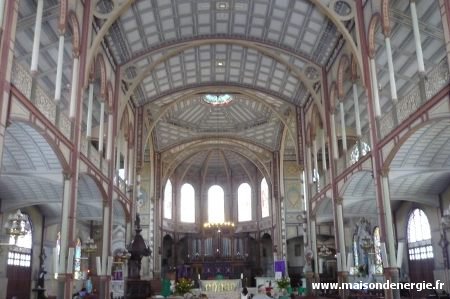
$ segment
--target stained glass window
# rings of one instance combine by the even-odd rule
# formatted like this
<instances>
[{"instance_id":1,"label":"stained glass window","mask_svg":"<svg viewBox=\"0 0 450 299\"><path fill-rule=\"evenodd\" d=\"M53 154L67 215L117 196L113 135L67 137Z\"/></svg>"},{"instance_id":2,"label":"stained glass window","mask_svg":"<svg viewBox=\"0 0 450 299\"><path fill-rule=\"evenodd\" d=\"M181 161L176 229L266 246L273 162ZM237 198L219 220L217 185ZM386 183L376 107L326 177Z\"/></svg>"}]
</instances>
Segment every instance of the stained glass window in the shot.
<instances>
[{"instance_id":1,"label":"stained glass window","mask_svg":"<svg viewBox=\"0 0 450 299\"><path fill-rule=\"evenodd\" d=\"M244 221L248 221L252 220L251 193L251 188L249 184L248 183L244 183L239 186L238 191L238 220L239 222Z\"/></svg>"},{"instance_id":2,"label":"stained glass window","mask_svg":"<svg viewBox=\"0 0 450 299\"><path fill-rule=\"evenodd\" d=\"M208 193L208 222L210 222L221 223L225 221L224 212L224 193L223 188L217 185L214 185L209 188Z\"/></svg>"},{"instance_id":3,"label":"stained glass window","mask_svg":"<svg viewBox=\"0 0 450 299\"><path fill-rule=\"evenodd\" d=\"M374 246L375 259L374 260L375 267L374 270L374 274L382 274L383 272L383 268L381 252L381 247L380 228L376 226L373 232Z\"/></svg>"},{"instance_id":4,"label":"stained glass window","mask_svg":"<svg viewBox=\"0 0 450 299\"><path fill-rule=\"evenodd\" d=\"M433 253L433 249L431 243L431 231L429 222L427 217L423 211L424 210L416 209L410 214L407 227L408 250L409 260L416 260L431 259L434 257Z\"/></svg>"},{"instance_id":5,"label":"stained glass window","mask_svg":"<svg viewBox=\"0 0 450 299\"><path fill-rule=\"evenodd\" d=\"M170 180L168 180L165 187L164 192L164 208L163 215L164 213L164 218L168 219L172 219L172 185Z\"/></svg>"},{"instance_id":6,"label":"stained glass window","mask_svg":"<svg viewBox=\"0 0 450 299\"><path fill-rule=\"evenodd\" d=\"M192 185L187 183L181 187L180 213L180 222L194 223L195 221L195 191Z\"/></svg>"},{"instance_id":7,"label":"stained glass window","mask_svg":"<svg viewBox=\"0 0 450 299\"><path fill-rule=\"evenodd\" d=\"M269 190L267 182L265 178L263 178L261 182L261 205L262 217L268 217L270 213L269 204Z\"/></svg>"},{"instance_id":8,"label":"stained glass window","mask_svg":"<svg viewBox=\"0 0 450 299\"><path fill-rule=\"evenodd\" d=\"M205 102L209 104L216 105L221 105L226 104L232 101L233 100L233 96L229 94L207 94L202 97Z\"/></svg>"}]
</instances>

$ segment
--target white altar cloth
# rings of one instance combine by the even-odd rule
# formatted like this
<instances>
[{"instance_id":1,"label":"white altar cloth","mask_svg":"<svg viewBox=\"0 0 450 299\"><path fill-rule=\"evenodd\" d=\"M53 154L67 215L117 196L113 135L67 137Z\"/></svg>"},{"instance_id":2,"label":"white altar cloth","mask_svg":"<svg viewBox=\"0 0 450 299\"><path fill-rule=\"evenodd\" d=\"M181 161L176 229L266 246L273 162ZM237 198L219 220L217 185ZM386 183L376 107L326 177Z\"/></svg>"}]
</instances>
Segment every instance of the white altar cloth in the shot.
<instances>
[{"instance_id":1,"label":"white altar cloth","mask_svg":"<svg viewBox=\"0 0 450 299\"><path fill-rule=\"evenodd\" d=\"M202 292L209 293L223 293L234 292L238 291L238 294L241 290L241 280L239 279L223 279L219 280L200 280L200 288Z\"/></svg>"}]
</instances>

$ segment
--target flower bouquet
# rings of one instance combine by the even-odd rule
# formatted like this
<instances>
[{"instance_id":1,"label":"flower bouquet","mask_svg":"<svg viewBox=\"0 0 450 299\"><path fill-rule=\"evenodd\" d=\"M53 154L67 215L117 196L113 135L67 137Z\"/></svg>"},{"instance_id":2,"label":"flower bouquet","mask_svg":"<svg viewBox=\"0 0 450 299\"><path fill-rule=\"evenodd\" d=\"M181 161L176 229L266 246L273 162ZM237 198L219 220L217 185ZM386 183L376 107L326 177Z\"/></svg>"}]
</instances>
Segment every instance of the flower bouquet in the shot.
<instances>
[{"instance_id":1,"label":"flower bouquet","mask_svg":"<svg viewBox=\"0 0 450 299\"><path fill-rule=\"evenodd\" d=\"M194 283L191 279L187 278L180 278L176 284L175 285L175 293L179 295L183 295L187 293L190 293L191 289L193 289L194 285Z\"/></svg>"},{"instance_id":2,"label":"flower bouquet","mask_svg":"<svg viewBox=\"0 0 450 299\"><path fill-rule=\"evenodd\" d=\"M277 285L280 290L283 289L287 289L290 285L290 278L288 277L283 277L277 280L276 281Z\"/></svg>"}]
</instances>

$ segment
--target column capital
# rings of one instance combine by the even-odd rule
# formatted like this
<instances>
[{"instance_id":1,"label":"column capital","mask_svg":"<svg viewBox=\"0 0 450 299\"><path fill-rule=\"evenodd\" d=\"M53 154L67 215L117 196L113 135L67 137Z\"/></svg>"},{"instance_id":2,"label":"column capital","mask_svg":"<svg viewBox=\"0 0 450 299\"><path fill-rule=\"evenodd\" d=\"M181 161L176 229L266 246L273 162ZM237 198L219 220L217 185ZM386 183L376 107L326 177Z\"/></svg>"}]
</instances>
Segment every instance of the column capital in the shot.
<instances>
[{"instance_id":1,"label":"column capital","mask_svg":"<svg viewBox=\"0 0 450 299\"><path fill-rule=\"evenodd\" d=\"M389 174L390 168L386 166L384 168L383 166L380 170L380 175L383 177L387 177Z\"/></svg>"},{"instance_id":2,"label":"column capital","mask_svg":"<svg viewBox=\"0 0 450 299\"><path fill-rule=\"evenodd\" d=\"M382 0L381 3L381 12L382 30L385 37L386 38L390 38L391 33L390 18L389 12L390 8L390 1L388 0Z\"/></svg>"},{"instance_id":3,"label":"column capital","mask_svg":"<svg viewBox=\"0 0 450 299\"><path fill-rule=\"evenodd\" d=\"M316 216L315 215L311 215L309 218L310 222L314 221L315 223L316 219Z\"/></svg>"},{"instance_id":4,"label":"column capital","mask_svg":"<svg viewBox=\"0 0 450 299\"><path fill-rule=\"evenodd\" d=\"M343 202L344 198L340 196L339 196L335 198L335 203L338 205L343 205Z\"/></svg>"},{"instance_id":5,"label":"column capital","mask_svg":"<svg viewBox=\"0 0 450 299\"><path fill-rule=\"evenodd\" d=\"M73 173L70 171L63 171L63 174L64 180L70 180L72 177Z\"/></svg>"}]
</instances>

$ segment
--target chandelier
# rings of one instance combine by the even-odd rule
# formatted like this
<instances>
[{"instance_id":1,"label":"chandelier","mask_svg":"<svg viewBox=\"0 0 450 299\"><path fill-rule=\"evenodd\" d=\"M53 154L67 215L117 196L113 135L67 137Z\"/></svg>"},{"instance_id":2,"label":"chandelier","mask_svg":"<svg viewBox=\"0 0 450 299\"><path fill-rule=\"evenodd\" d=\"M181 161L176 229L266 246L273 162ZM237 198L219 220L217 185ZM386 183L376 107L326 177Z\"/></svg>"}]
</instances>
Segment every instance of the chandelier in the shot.
<instances>
[{"instance_id":1,"label":"chandelier","mask_svg":"<svg viewBox=\"0 0 450 299\"><path fill-rule=\"evenodd\" d=\"M326 257L332 255L332 252L329 247L328 247L324 245L323 245L319 248L318 253L318 255L322 257Z\"/></svg>"},{"instance_id":2,"label":"chandelier","mask_svg":"<svg viewBox=\"0 0 450 299\"><path fill-rule=\"evenodd\" d=\"M22 214L20 210L17 210L16 213L12 214L9 215L7 220L5 223L4 227L6 231L6 235L7 234L16 238L20 236L22 236L27 235L30 231L31 233L31 225L30 223L27 215Z\"/></svg>"},{"instance_id":3,"label":"chandelier","mask_svg":"<svg viewBox=\"0 0 450 299\"><path fill-rule=\"evenodd\" d=\"M92 238L88 238L84 243L82 250L86 253L89 254L93 253L97 251L97 246Z\"/></svg>"},{"instance_id":4,"label":"chandelier","mask_svg":"<svg viewBox=\"0 0 450 299\"><path fill-rule=\"evenodd\" d=\"M234 222L207 222L203 224L203 227L206 229L218 229L216 230L225 229L233 229L235 226Z\"/></svg>"}]
</instances>

